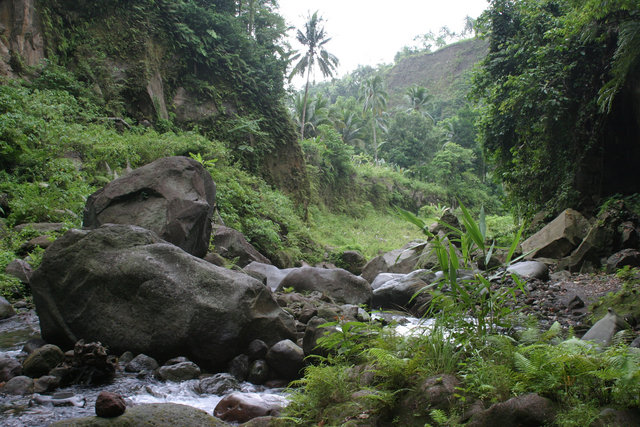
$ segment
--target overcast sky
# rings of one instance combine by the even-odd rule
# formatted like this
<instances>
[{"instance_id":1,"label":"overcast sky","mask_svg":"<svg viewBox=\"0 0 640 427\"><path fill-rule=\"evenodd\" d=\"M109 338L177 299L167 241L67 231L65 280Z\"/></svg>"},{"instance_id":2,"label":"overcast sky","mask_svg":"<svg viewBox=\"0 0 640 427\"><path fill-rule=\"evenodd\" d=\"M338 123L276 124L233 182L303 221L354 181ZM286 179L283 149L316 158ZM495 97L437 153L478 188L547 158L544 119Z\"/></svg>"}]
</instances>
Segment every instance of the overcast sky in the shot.
<instances>
[{"instance_id":1,"label":"overcast sky","mask_svg":"<svg viewBox=\"0 0 640 427\"><path fill-rule=\"evenodd\" d=\"M308 15L317 10L325 20L325 30L331 40L326 46L327 50L337 56L340 61L337 78L353 70L359 65L375 65L383 63L392 63L394 55L404 46L415 45L414 37L432 31L437 33L440 28L446 25L453 31L461 31L464 26L464 18L468 15L476 19L489 4L484 0L279 0L280 12L290 26L302 29ZM293 49L302 49L295 39L295 29L289 32ZM321 80L321 74L317 71L316 81Z\"/></svg>"}]
</instances>

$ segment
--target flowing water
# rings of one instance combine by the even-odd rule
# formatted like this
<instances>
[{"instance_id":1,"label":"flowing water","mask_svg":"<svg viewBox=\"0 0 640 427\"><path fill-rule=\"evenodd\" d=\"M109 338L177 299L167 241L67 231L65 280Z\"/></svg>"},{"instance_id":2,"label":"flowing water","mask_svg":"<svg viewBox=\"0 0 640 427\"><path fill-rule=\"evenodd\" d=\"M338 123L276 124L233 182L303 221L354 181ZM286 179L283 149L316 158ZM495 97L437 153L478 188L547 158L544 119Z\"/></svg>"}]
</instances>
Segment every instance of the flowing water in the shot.
<instances>
[{"instance_id":1,"label":"flowing water","mask_svg":"<svg viewBox=\"0 0 640 427\"><path fill-rule=\"evenodd\" d=\"M135 374L119 372L113 382L102 386L74 386L58 389L51 395L34 394L23 396L0 395L0 425L8 427L31 427L46 426L57 420L95 415L94 402L101 391L109 391L122 395L128 406L150 403L179 403L203 409L210 414L223 396L196 393L198 380L192 380L179 383L161 382L151 378L137 378ZM39 337L39 327L37 317L33 311L27 311L5 320L0 321L0 358L4 356L16 357L27 339ZM271 389L245 382L241 384L241 391L245 393L258 393L266 401L286 404L286 392L282 389Z\"/></svg>"},{"instance_id":2,"label":"flowing water","mask_svg":"<svg viewBox=\"0 0 640 427\"><path fill-rule=\"evenodd\" d=\"M0 425L10 427L35 426L46 426L58 420L95 415L95 401L100 391L109 391L122 395L128 406L150 403L179 403L199 408L211 414L223 396L197 393L198 379L179 383L161 382L151 377L139 378L134 374L130 374L119 371L113 382L102 386L73 386L59 389L50 395L35 394L24 396L0 395ZM0 321L0 357L7 356L15 357L20 355L22 346L28 339L40 337L38 320L34 310L22 312L11 318ZM395 325L396 332L405 336L427 333L433 325L433 321L413 318L398 314L379 313L372 315ZM257 393L267 401L280 403L284 406L287 400L286 391L282 389L269 389L246 382L241 384L241 391L245 393ZM53 396L55 405L50 401Z\"/></svg>"}]
</instances>

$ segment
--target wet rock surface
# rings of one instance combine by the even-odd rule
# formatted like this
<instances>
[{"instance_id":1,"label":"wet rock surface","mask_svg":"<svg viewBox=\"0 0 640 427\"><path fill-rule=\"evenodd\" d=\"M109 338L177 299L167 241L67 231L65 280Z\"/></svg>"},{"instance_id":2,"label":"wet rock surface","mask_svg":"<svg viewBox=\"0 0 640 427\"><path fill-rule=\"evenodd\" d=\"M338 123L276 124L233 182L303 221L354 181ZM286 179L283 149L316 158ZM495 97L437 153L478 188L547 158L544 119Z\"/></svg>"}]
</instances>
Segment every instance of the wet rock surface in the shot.
<instances>
[{"instance_id":1,"label":"wet rock surface","mask_svg":"<svg viewBox=\"0 0 640 427\"><path fill-rule=\"evenodd\" d=\"M103 391L97 397L95 405L95 412L98 417L111 418L122 415L126 410L126 404L122 396L115 393Z\"/></svg>"},{"instance_id":2,"label":"wet rock surface","mask_svg":"<svg viewBox=\"0 0 640 427\"><path fill-rule=\"evenodd\" d=\"M224 397L215 408L214 413L215 416L225 421L240 423L246 422L254 418L265 416L277 416L282 408L284 402L279 399L267 399L259 395L251 394L233 393Z\"/></svg>"}]
</instances>

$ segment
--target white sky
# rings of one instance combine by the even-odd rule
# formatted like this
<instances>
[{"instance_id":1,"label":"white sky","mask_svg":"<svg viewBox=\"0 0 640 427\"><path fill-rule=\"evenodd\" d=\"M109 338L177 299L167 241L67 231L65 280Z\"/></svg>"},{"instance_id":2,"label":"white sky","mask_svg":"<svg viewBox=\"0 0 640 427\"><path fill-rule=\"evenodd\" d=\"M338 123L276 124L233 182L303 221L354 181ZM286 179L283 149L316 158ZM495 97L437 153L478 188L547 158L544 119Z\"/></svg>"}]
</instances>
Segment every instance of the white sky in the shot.
<instances>
[{"instance_id":1,"label":"white sky","mask_svg":"<svg viewBox=\"0 0 640 427\"><path fill-rule=\"evenodd\" d=\"M324 19L325 30L331 41L325 45L327 50L337 56L340 62L336 77L340 77L361 65L375 65L383 63L392 63L394 55L404 46L415 45L414 37L432 31L437 33L440 28L446 25L453 31L463 30L464 18L468 15L476 19L488 5L487 0L278 0L280 13L291 26L302 29L308 15L317 10ZM289 32L291 46L298 51L302 49L295 39L295 29ZM316 72L316 81L322 80L322 73Z\"/></svg>"}]
</instances>

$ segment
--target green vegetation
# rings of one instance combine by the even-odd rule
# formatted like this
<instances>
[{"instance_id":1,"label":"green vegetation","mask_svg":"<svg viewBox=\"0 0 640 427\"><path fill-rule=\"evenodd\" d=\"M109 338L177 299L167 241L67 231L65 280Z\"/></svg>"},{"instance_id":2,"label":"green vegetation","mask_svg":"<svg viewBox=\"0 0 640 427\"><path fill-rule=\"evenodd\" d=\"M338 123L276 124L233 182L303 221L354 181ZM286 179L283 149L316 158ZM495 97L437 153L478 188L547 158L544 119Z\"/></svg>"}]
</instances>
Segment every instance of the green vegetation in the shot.
<instances>
[{"instance_id":1,"label":"green vegetation","mask_svg":"<svg viewBox=\"0 0 640 427\"><path fill-rule=\"evenodd\" d=\"M329 330L317 343L329 353L326 357L314 357L318 363L307 367L303 378L295 383L291 403L285 410L285 423L299 425L358 425L362 423L404 425L461 425L461 414L478 398L488 405L528 393L536 393L551 400L558 408L554 424L560 426L588 425L597 419L603 406L640 408L640 353L621 343L603 350L573 337L564 338L558 322L542 333L534 323L516 333L512 327L521 323L506 303L514 291L504 282L497 290L480 274L461 280L456 276L461 268L466 266L474 253L480 252L489 257L494 248L486 245L486 227L483 216L476 223L462 204L464 232L453 228L447 239L432 236L443 278L435 287L421 291L433 293L428 316L435 318L435 324L415 330L407 335L400 335L392 325L385 327L376 322L335 321L324 325ZM445 374L454 374L461 382L447 396L448 404L435 410L425 400L423 384L429 381L442 382ZM425 224L409 212L400 211L404 218L425 230ZM508 249L506 263L510 262L520 237L521 229ZM498 334L500 325L511 327ZM444 284L451 289L445 293L440 291ZM458 244L462 255L458 256L454 242ZM633 275L624 270L624 277Z\"/></svg>"},{"instance_id":2,"label":"green vegetation","mask_svg":"<svg viewBox=\"0 0 640 427\"><path fill-rule=\"evenodd\" d=\"M594 304L591 308L591 319L594 323L602 318L606 315L609 308L613 308L616 313L625 318L640 318L640 307L638 304L638 300L640 292L640 270L636 268L632 268L625 266L616 273L617 278L621 280L623 284L622 289L615 293L608 294Z\"/></svg>"},{"instance_id":3,"label":"green vegetation","mask_svg":"<svg viewBox=\"0 0 640 427\"><path fill-rule=\"evenodd\" d=\"M289 77L290 79L297 74L304 76L306 73L306 81L305 86L300 129L300 138L304 139L305 131L310 75L316 63L319 67L323 76L328 77L332 76L339 62L337 58L326 50L324 46L332 39L328 38L322 25L323 20L316 11L308 17L308 21L305 24L305 32L298 30L296 37L299 42L308 49L307 51L293 68ZM291 59L295 60L300 55L296 55Z\"/></svg>"},{"instance_id":4,"label":"green vegetation","mask_svg":"<svg viewBox=\"0 0 640 427\"><path fill-rule=\"evenodd\" d=\"M333 253L338 254L346 250L356 250L361 252L368 260L387 251L391 248L395 249L403 246L412 240L424 238L421 233L401 219L390 210L380 211L370 206L363 206L362 216L354 216L352 213L348 214L332 213L324 209L312 208L309 215L311 224L310 231L312 239L317 242L321 242Z\"/></svg>"},{"instance_id":5,"label":"green vegetation","mask_svg":"<svg viewBox=\"0 0 640 427\"><path fill-rule=\"evenodd\" d=\"M594 209L594 201L616 193L629 194L637 192L637 187L628 183L637 181L633 160L638 155L633 141L638 139L637 111L631 89L636 84L639 66L640 14L636 1L624 0L606 2L594 1L521 0L493 0L489 9L478 19L477 30L489 43L489 53L475 77L474 90L483 107L480 125L483 146L494 155L497 176L507 187L511 206L520 214L531 216L543 208L556 213L567 207Z\"/></svg>"},{"instance_id":6,"label":"green vegetation","mask_svg":"<svg viewBox=\"0 0 640 427\"><path fill-rule=\"evenodd\" d=\"M489 404L506 400L512 396L535 392L556 402L559 408L555 425L564 426L588 425L596 419L602 406L639 407L640 355L622 344L600 351L575 338L563 339L555 326L542 334L531 328L513 337L502 335L483 335L480 341L475 335L455 338L447 337L438 324L431 330L409 336L400 336L392 328L351 322L338 325L340 331L328 336L321 345L331 351L331 355L307 369L303 379L297 382L291 402L284 414L297 425L360 425L358 419L406 426L438 421L427 405L404 406L419 399L415 391L430 377L452 373L461 380L461 385L452 396L451 409L443 409L441 414L460 423L459 414L478 398ZM469 347L469 340L473 340L473 347Z\"/></svg>"},{"instance_id":7,"label":"green vegetation","mask_svg":"<svg viewBox=\"0 0 640 427\"><path fill-rule=\"evenodd\" d=\"M207 167L217 185L217 220L242 232L256 248L280 267L334 260L343 250L356 249L369 258L425 235L429 237L443 278L417 295L436 324L405 336L379 323L336 321L325 326L336 331L319 339L329 356L315 359L298 382L284 420L302 425L412 424L453 425L461 423L464 410L478 398L487 404L532 391L549 398L559 406L557 425L590 425L603 406L640 408L640 355L621 343L602 351L561 332L558 324L543 332L520 317L512 302L524 288L520 281L497 270L491 281L485 273L462 274L479 258L486 262L500 250L505 264L512 262L523 229L503 213L503 188L518 220L544 208L553 211L618 193L625 197L636 187L637 130L637 102L629 89L637 86L639 13L633 1L495 0L477 23L468 23L488 40L489 54L474 78L475 103L467 98L471 82L469 71L446 81L446 95L426 83L392 84L402 61L416 60L421 52L405 51L393 66L363 67L332 83L309 86L309 72L315 61L330 76L338 60L323 49L329 39L316 12L297 37L308 48L291 73L308 74L304 92L293 95L287 112L283 81L288 64L298 58L282 40L286 29L273 1L94 1L42 0L48 62L30 69L14 54L13 69L25 78L0 81L0 294L10 299L27 298L30 290L3 272L7 264L20 255L37 268L43 249L26 250L22 243L38 235L32 230L15 231L14 226L26 222L62 221L64 228L79 227L87 196L117 176L164 156L189 155ZM421 400L421 387L428 378L452 374L462 382L452 395L452 407L433 409ZM617 304L637 316L637 271L621 270L624 289L600 305ZM426 225L442 214L447 206L460 215L463 226L442 237L425 233ZM423 36L425 50L452 36L446 31ZM449 58L458 65L469 58Z\"/></svg>"}]
</instances>

